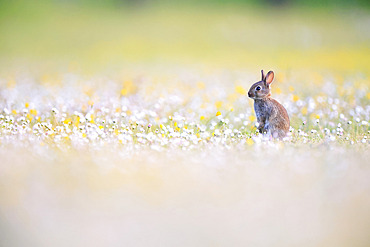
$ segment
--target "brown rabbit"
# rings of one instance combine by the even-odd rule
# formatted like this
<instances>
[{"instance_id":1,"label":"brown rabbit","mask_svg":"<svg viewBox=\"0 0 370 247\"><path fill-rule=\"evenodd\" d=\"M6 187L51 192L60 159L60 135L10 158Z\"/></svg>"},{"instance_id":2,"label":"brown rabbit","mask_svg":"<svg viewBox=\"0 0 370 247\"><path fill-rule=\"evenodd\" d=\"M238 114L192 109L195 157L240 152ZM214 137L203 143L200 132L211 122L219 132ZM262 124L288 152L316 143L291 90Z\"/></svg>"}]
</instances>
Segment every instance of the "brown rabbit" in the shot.
<instances>
[{"instance_id":1,"label":"brown rabbit","mask_svg":"<svg viewBox=\"0 0 370 247\"><path fill-rule=\"evenodd\" d=\"M273 71L269 71L265 77L263 70L261 70L262 76L262 80L253 84L248 92L248 96L254 100L254 107L257 118L258 124L258 129L260 133L267 134L273 138L277 138L281 139L285 137L289 130L290 122L289 117L285 108L281 104L271 97L270 85L273 81L274 75Z\"/></svg>"}]
</instances>

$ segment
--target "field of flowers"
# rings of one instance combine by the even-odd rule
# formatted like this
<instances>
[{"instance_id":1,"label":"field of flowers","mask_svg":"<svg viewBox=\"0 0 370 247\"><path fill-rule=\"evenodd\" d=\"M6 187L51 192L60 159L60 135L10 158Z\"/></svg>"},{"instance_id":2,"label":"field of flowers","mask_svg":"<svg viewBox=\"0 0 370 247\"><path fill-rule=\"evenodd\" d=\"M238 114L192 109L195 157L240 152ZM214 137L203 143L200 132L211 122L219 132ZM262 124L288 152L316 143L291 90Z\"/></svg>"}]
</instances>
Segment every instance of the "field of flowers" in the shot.
<instances>
[{"instance_id":1,"label":"field of flowers","mask_svg":"<svg viewBox=\"0 0 370 247\"><path fill-rule=\"evenodd\" d=\"M0 118L2 144L28 147L38 145L63 150L86 148L99 148L107 146L117 148L129 154L139 152L143 149L150 149L159 151L176 149L185 150L203 150L214 146L226 149L243 148L264 143L264 137L256 133L256 119L253 107L253 101L247 97L248 86L260 79L258 71L254 74L243 71L200 71L193 68L157 68L155 73L138 70L123 78L95 75L91 77L86 77L73 73L37 78L27 75L7 81L2 79L1 101L3 108ZM289 146L310 145L339 145L345 147L355 146L359 149L368 149L369 139L370 97L365 76L360 74L336 82L337 78L323 78L316 74L311 82L317 89L310 92L308 96L300 95L295 91L294 74L287 78L283 73L277 73L273 88L273 94L287 109L291 117L291 128L289 137L284 144ZM272 142L276 145L284 145L279 142Z\"/></svg>"},{"instance_id":2,"label":"field of flowers","mask_svg":"<svg viewBox=\"0 0 370 247\"><path fill-rule=\"evenodd\" d=\"M71 44L63 45L56 37L51 44L46 35L37 40L14 27L20 24L5 18L14 28L1 27L4 34L1 65L0 81L0 245L5 246L334 246L368 246L370 242L368 231L370 227L370 88L369 37L363 31L369 28L369 14L350 12L343 21L339 16L316 13L316 21L304 22L296 12L289 12L289 17L272 14L275 21L259 19L251 25L242 26L256 16L245 16L238 10L220 12L216 9L209 12L206 19L201 11L193 10L195 19L217 23L207 33L204 22L196 28L182 10L168 15L154 11L135 14L142 31L132 31L130 38L115 33L121 18L114 15L95 25L99 19L71 16L77 26L100 30L110 27L105 37L79 37L93 40L97 44L83 48L79 43L70 52L78 55L66 67L63 59L68 60ZM270 141L257 133L253 101L247 97L248 87L260 79L260 69L276 71L271 95L284 105L290 115L291 125L289 136L283 141ZM31 30L52 35L48 25L37 19ZM173 30L174 36L159 37L156 32L148 33L149 28ZM267 30L262 42L251 41L251 35L261 28ZM58 32L71 37L82 35L73 32L63 25ZM30 47L47 50L38 57ZM273 28L285 24L284 32L280 34ZM267 34L275 36L277 44L269 42ZM185 42L177 40L176 35L187 38ZM167 38L173 39L172 46L168 47ZM222 34L218 41L212 41L217 34ZM292 30L291 40L284 36ZM115 51L124 56L126 60L119 58ZM172 29L175 24L185 29ZM56 14L52 22L62 17Z\"/></svg>"}]
</instances>

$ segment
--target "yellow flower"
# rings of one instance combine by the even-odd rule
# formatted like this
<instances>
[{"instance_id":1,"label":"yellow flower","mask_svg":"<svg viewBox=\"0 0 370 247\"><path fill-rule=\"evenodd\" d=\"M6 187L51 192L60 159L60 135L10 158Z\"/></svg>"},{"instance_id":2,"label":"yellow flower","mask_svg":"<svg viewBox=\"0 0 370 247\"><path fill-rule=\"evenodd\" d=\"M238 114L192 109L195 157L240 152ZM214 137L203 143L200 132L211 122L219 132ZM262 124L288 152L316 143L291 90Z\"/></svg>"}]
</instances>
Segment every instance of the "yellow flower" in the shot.
<instances>
[{"instance_id":1,"label":"yellow flower","mask_svg":"<svg viewBox=\"0 0 370 247\"><path fill-rule=\"evenodd\" d=\"M274 89L276 90L274 90L276 94L281 94L282 92L280 88L278 87L276 88Z\"/></svg>"},{"instance_id":2,"label":"yellow flower","mask_svg":"<svg viewBox=\"0 0 370 247\"><path fill-rule=\"evenodd\" d=\"M295 102L299 100L299 97L297 95L293 95L293 102Z\"/></svg>"},{"instance_id":3,"label":"yellow flower","mask_svg":"<svg viewBox=\"0 0 370 247\"><path fill-rule=\"evenodd\" d=\"M294 87L290 86L289 87L289 91L292 92L294 91Z\"/></svg>"},{"instance_id":4,"label":"yellow flower","mask_svg":"<svg viewBox=\"0 0 370 247\"><path fill-rule=\"evenodd\" d=\"M30 111L30 115L31 114L35 116L37 115L37 110L33 109L31 109Z\"/></svg>"},{"instance_id":5,"label":"yellow flower","mask_svg":"<svg viewBox=\"0 0 370 247\"><path fill-rule=\"evenodd\" d=\"M253 122L257 119L256 118L254 115L250 115L249 118L250 121Z\"/></svg>"},{"instance_id":6,"label":"yellow flower","mask_svg":"<svg viewBox=\"0 0 370 247\"><path fill-rule=\"evenodd\" d=\"M219 110L216 114L216 116L218 116L222 115L220 111Z\"/></svg>"},{"instance_id":7,"label":"yellow flower","mask_svg":"<svg viewBox=\"0 0 370 247\"><path fill-rule=\"evenodd\" d=\"M27 101L25 104L25 108L28 108L29 107L29 103Z\"/></svg>"},{"instance_id":8,"label":"yellow flower","mask_svg":"<svg viewBox=\"0 0 370 247\"><path fill-rule=\"evenodd\" d=\"M102 129L105 128L101 125L99 125L99 129Z\"/></svg>"},{"instance_id":9,"label":"yellow flower","mask_svg":"<svg viewBox=\"0 0 370 247\"><path fill-rule=\"evenodd\" d=\"M235 91L240 94L242 95L246 95L247 93L246 89L245 89L241 86L236 86Z\"/></svg>"},{"instance_id":10,"label":"yellow flower","mask_svg":"<svg viewBox=\"0 0 370 247\"><path fill-rule=\"evenodd\" d=\"M80 123L78 122L80 122L80 118L78 115L75 122L75 126L78 127Z\"/></svg>"},{"instance_id":11,"label":"yellow flower","mask_svg":"<svg viewBox=\"0 0 370 247\"><path fill-rule=\"evenodd\" d=\"M12 112L15 116L17 113L17 111L16 110L12 110Z\"/></svg>"},{"instance_id":12,"label":"yellow flower","mask_svg":"<svg viewBox=\"0 0 370 247\"><path fill-rule=\"evenodd\" d=\"M90 117L91 118L90 123L94 124L95 123L94 118L95 120L95 115L93 114L91 114Z\"/></svg>"},{"instance_id":13,"label":"yellow flower","mask_svg":"<svg viewBox=\"0 0 370 247\"><path fill-rule=\"evenodd\" d=\"M320 116L318 115L314 116L317 118L315 119L320 119Z\"/></svg>"},{"instance_id":14,"label":"yellow flower","mask_svg":"<svg viewBox=\"0 0 370 247\"><path fill-rule=\"evenodd\" d=\"M221 108L223 103L221 102L223 101L217 101L215 104L216 108Z\"/></svg>"},{"instance_id":15,"label":"yellow flower","mask_svg":"<svg viewBox=\"0 0 370 247\"><path fill-rule=\"evenodd\" d=\"M33 118L29 112L26 116L28 120L29 119L30 122L31 120L32 122Z\"/></svg>"},{"instance_id":16,"label":"yellow flower","mask_svg":"<svg viewBox=\"0 0 370 247\"><path fill-rule=\"evenodd\" d=\"M250 138L246 140L247 145L248 145L250 146L254 144L254 141Z\"/></svg>"},{"instance_id":17,"label":"yellow flower","mask_svg":"<svg viewBox=\"0 0 370 247\"><path fill-rule=\"evenodd\" d=\"M200 119L202 121L206 118L203 116L201 116Z\"/></svg>"},{"instance_id":18,"label":"yellow flower","mask_svg":"<svg viewBox=\"0 0 370 247\"><path fill-rule=\"evenodd\" d=\"M84 138L86 138L87 134L86 136L86 133L83 133L82 136Z\"/></svg>"},{"instance_id":19,"label":"yellow flower","mask_svg":"<svg viewBox=\"0 0 370 247\"><path fill-rule=\"evenodd\" d=\"M301 112L304 116L305 115L308 113L307 107L303 107L301 110Z\"/></svg>"},{"instance_id":20,"label":"yellow flower","mask_svg":"<svg viewBox=\"0 0 370 247\"><path fill-rule=\"evenodd\" d=\"M164 125L163 127L163 124L160 124L160 128L163 129Z\"/></svg>"},{"instance_id":21,"label":"yellow flower","mask_svg":"<svg viewBox=\"0 0 370 247\"><path fill-rule=\"evenodd\" d=\"M123 88L120 92L121 95L124 96L128 94L128 92L127 88Z\"/></svg>"},{"instance_id":22,"label":"yellow flower","mask_svg":"<svg viewBox=\"0 0 370 247\"><path fill-rule=\"evenodd\" d=\"M62 122L65 124L70 124L71 123L71 119L69 118L66 119Z\"/></svg>"},{"instance_id":23,"label":"yellow flower","mask_svg":"<svg viewBox=\"0 0 370 247\"><path fill-rule=\"evenodd\" d=\"M128 80L123 83L123 87L120 92L122 96L124 96L134 93L136 91L136 87L132 81Z\"/></svg>"}]
</instances>

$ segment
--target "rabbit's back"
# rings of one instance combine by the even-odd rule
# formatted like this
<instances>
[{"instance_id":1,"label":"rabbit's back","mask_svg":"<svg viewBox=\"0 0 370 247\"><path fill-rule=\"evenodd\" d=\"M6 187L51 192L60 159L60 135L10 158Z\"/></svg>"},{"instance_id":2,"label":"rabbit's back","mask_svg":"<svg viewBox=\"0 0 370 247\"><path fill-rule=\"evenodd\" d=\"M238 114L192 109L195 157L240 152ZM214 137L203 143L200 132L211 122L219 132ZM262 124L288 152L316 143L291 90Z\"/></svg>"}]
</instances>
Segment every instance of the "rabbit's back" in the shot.
<instances>
[{"instance_id":1,"label":"rabbit's back","mask_svg":"<svg viewBox=\"0 0 370 247\"><path fill-rule=\"evenodd\" d=\"M263 132L269 133L274 137L282 138L286 136L286 135L289 130L290 122L288 114L286 110L280 103L275 100L271 98L267 98L259 100L255 100L255 104L254 106L257 118L258 124L259 122L260 127L259 129Z\"/></svg>"},{"instance_id":2,"label":"rabbit's back","mask_svg":"<svg viewBox=\"0 0 370 247\"><path fill-rule=\"evenodd\" d=\"M280 132L281 130L284 134L284 137L289 130L290 124L289 116L286 110L280 103L273 99L269 99L273 102L272 105L274 109L269 119L271 123L270 124L274 129ZM281 136L279 133L279 137Z\"/></svg>"}]
</instances>

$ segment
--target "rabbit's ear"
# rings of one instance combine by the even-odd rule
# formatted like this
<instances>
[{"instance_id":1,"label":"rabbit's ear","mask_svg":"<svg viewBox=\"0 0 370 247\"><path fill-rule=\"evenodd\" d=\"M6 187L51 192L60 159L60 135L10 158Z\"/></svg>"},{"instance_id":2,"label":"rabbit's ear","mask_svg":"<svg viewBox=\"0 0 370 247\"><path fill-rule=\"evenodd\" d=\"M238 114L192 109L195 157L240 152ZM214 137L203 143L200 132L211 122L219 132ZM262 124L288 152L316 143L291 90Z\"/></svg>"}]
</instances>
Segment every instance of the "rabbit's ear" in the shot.
<instances>
[{"instance_id":1,"label":"rabbit's ear","mask_svg":"<svg viewBox=\"0 0 370 247\"><path fill-rule=\"evenodd\" d=\"M266 84L269 85L271 84L274 78L274 73L273 71L269 71L266 76L265 79Z\"/></svg>"},{"instance_id":2,"label":"rabbit's ear","mask_svg":"<svg viewBox=\"0 0 370 247\"><path fill-rule=\"evenodd\" d=\"M261 81L265 81L266 77L263 70L261 70L262 77Z\"/></svg>"}]
</instances>

